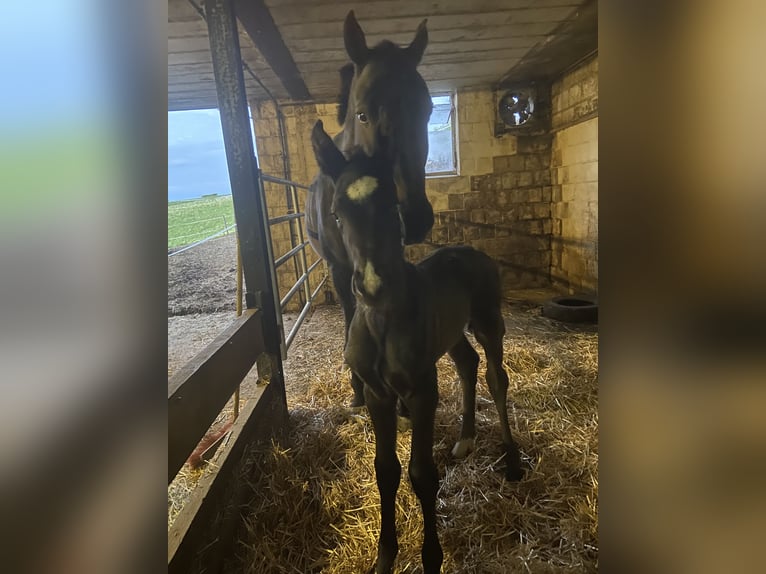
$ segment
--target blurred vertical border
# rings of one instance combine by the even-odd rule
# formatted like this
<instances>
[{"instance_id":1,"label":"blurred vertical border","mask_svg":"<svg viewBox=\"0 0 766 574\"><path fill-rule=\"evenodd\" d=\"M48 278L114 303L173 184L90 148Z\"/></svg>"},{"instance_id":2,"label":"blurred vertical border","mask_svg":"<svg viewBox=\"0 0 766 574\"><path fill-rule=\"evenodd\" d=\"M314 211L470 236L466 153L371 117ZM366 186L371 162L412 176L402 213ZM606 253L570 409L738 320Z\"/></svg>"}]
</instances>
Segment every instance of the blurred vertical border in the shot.
<instances>
[{"instance_id":1,"label":"blurred vertical border","mask_svg":"<svg viewBox=\"0 0 766 574\"><path fill-rule=\"evenodd\" d=\"M0 559L6 572L148 572L166 568L163 480L166 473L165 364L166 79L165 2L100 0L42 1L32 3L5 3L0 24L0 243Z\"/></svg>"},{"instance_id":2,"label":"blurred vertical border","mask_svg":"<svg viewBox=\"0 0 766 574\"><path fill-rule=\"evenodd\" d=\"M755 1L735 0L731 2L603 2L599 3L600 133L600 417L600 566L606 572L745 572L763 570L761 541L766 528L766 205L766 78L764 67L766 4Z\"/></svg>"}]
</instances>

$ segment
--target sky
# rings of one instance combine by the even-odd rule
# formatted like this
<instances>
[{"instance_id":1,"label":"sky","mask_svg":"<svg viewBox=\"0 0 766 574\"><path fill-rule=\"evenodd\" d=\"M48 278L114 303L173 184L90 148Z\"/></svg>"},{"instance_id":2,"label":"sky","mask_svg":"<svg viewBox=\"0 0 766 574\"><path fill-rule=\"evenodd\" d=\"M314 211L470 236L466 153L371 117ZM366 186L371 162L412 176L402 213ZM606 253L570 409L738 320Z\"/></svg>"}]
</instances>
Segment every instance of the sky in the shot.
<instances>
[{"instance_id":1,"label":"sky","mask_svg":"<svg viewBox=\"0 0 766 574\"><path fill-rule=\"evenodd\" d=\"M226 195L231 193L219 113L217 109L168 112L168 202L198 198L210 194ZM449 116L450 96L435 96L433 99L435 107L432 122L446 122Z\"/></svg>"},{"instance_id":2,"label":"sky","mask_svg":"<svg viewBox=\"0 0 766 574\"><path fill-rule=\"evenodd\" d=\"M231 193L219 114L217 109L168 112L168 202L196 198L209 194L227 195Z\"/></svg>"}]
</instances>

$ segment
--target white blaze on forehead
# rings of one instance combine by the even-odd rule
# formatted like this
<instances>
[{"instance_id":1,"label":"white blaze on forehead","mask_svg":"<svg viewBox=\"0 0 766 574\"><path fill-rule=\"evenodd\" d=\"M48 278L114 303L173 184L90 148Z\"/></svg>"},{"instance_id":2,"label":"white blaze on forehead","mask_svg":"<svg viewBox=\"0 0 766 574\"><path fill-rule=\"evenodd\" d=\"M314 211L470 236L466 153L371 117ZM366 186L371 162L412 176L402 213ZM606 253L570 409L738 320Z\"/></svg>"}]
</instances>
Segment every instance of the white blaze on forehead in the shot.
<instances>
[{"instance_id":1,"label":"white blaze on forehead","mask_svg":"<svg viewBox=\"0 0 766 574\"><path fill-rule=\"evenodd\" d=\"M371 262L368 260L364 269L363 280L364 287L366 292L371 295L375 295L380 287L381 279L377 274Z\"/></svg>"},{"instance_id":2,"label":"white blaze on forehead","mask_svg":"<svg viewBox=\"0 0 766 574\"><path fill-rule=\"evenodd\" d=\"M361 202L371 195L374 190L378 187L378 181L375 177L369 176L363 176L350 184L346 190L346 194L351 201Z\"/></svg>"}]
</instances>

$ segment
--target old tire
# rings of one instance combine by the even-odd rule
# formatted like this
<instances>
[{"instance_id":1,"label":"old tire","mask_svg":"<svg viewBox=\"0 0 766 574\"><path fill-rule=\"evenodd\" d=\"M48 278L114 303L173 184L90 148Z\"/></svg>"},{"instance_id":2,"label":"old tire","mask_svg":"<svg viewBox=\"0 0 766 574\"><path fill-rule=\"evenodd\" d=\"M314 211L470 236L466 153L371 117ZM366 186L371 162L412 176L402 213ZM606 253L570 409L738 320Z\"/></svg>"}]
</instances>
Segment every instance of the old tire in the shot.
<instances>
[{"instance_id":1,"label":"old tire","mask_svg":"<svg viewBox=\"0 0 766 574\"><path fill-rule=\"evenodd\" d=\"M596 323L598 320L598 304L595 298L587 296L560 296L547 301L543 306L542 315L559 321L571 323Z\"/></svg>"}]
</instances>

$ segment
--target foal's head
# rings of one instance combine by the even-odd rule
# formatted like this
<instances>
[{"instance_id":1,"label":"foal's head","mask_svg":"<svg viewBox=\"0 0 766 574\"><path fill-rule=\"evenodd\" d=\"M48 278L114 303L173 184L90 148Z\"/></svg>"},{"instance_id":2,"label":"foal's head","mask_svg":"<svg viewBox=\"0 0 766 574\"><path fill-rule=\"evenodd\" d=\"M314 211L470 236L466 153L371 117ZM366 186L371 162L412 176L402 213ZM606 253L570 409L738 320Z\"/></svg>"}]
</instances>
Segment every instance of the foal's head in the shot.
<instances>
[{"instance_id":1,"label":"foal's head","mask_svg":"<svg viewBox=\"0 0 766 574\"><path fill-rule=\"evenodd\" d=\"M400 47L389 41L384 40L371 48L367 46L365 35L351 10L347 16L344 27L344 43L353 67L353 75L349 75L350 67L342 68L343 90L341 97L341 108L345 109L343 128L353 144L362 148L368 156L384 154L391 159L396 190L406 225L406 243L421 242L433 225L433 211L425 192L425 168L428 152L427 124L432 110L432 103L426 83L417 70L428 42L428 37L425 19L418 27L412 42L407 47Z\"/></svg>"},{"instance_id":2,"label":"foal's head","mask_svg":"<svg viewBox=\"0 0 766 574\"><path fill-rule=\"evenodd\" d=\"M379 153L369 157L359 148L347 160L324 130L322 122L317 120L312 132L312 144L317 162L322 172L332 178L335 184L335 193L332 204L332 211L347 251L354 267L352 288L357 298L369 305L383 305L398 293L404 267L403 249L405 234L400 204L397 198L392 162L384 154Z\"/></svg>"}]
</instances>

